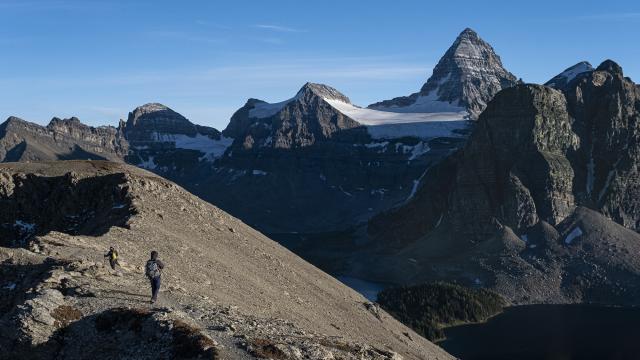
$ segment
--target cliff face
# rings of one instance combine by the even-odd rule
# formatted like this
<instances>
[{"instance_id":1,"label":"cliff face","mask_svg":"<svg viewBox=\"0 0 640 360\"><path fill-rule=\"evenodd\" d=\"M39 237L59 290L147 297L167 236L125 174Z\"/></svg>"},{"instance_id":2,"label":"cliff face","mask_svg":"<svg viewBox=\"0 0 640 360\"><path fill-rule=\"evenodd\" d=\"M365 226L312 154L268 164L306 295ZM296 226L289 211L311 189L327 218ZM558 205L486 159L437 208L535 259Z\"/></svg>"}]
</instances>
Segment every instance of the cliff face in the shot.
<instances>
[{"instance_id":1,"label":"cliff face","mask_svg":"<svg viewBox=\"0 0 640 360\"><path fill-rule=\"evenodd\" d=\"M521 85L502 91L482 115L471 140L460 154L450 204L451 221L464 235L477 240L484 238L495 230L491 225L493 217L517 231L532 226L540 219L556 225L576 207L572 191L574 174L568 158L569 152L578 150L579 140L572 130L564 96L558 91L536 85Z\"/></svg>"},{"instance_id":2,"label":"cliff face","mask_svg":"<svg viewBox=\"0 0 640 360\"><path fill-rule=\"evenodd\" d=\"M81 123L77 118L63 119L55 118L45 127L14 117L9 117L0 127L0 161L28 161L74 159L105 159L116 160L121 159L128 153L128 145L117 128L107 126L95 128Z\"/></svg>"},{"instance_id":3,"label":"cliff face","mask_svg":"<svg viewBox=\"0 0 640 360\"><path fill-rule=\"evenodd\" d=\"M634 230L639 231L640 213L638 199L640 192L638 181L638 170L636 165L640 159L640 92L636 84L624 77L621 67L608 59L594 71L578 78L571 82L566 93L570 114L575 120L574 127L581 140L580 152L573 165L578 171L574 192L584 204L596 209L615 221Z\"/></svg>"},{"instance_id":4,"label":"cliff face","mask_svg":"<svg viewBox=\"0 0 640 360\"><path fill-rule=\"evenodd\" d=\"M558 284L557 293L545 295L532 288L516 293L517 279L509 281L500 278L507 273L513 274L515 264L525 260L522 269L547 280L549 276L577 277L576 269L567 265L576 259L561 257L575 250L572 246L584 246L582 255L597 264L602 264L601 254L589 250L590 242L599 236L631 253L635 245L618 237L620 225L638 231L638 177L636 166L640 149L638 140L640 104L637 86L622 74L621 68L611 61L606 61L593 72L584 72L567 83L564 92L539 85L520 85L500 91L482 114L474 131L464 148L440 165L428 171L423 185L410 203L373 219L369 225L369 232L381 248L389 246L401 249L439 244L444 257L455 263L466 258L483 270L485 282L524 302L535 297L536 301L575 301L575 295L587 301L596 282L602 289L613 286L611 282L590 278L575 291L566 283ZM627 289L633 288L628 282L637 276L640 269L635 265L622 265L627 257L621 255L613 261L616 265L599 269L612 278L624 279ZM594 222L593 226L583 225L587 216ZM537 256L539 264L532 263L529 256ZM612 296L614 302L628 299Z\"/></svg>"}]
</instances>

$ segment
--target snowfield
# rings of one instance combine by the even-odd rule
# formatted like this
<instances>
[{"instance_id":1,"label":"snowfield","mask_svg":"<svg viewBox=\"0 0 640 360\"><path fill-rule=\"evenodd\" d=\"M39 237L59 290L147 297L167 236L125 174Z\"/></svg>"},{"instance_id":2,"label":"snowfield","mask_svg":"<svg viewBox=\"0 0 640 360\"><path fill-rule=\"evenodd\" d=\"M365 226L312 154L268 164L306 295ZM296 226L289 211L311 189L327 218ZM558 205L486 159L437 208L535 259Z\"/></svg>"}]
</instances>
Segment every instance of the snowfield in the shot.
<instances>
[{"instance_id":1,"label":"snowfield","mask_svg":"<svg viewBox=\"0 0 640 360\"><path fill-rule=\"evenodd\" d=\"M576 238L580 237L583 233L582 229L579 227L577 227L571 231L567 236L565 239L565 243L568 245L572 243Z\"/></svg>"},{"instance_id":2,"label":"snowfield","mask_svg":"<svg viewBox=\"0 0 640 360\"><path fill-rule=\"evenodd\" d=\"M175 147L180 149L197 150L204 154L203 157L209 160L213 160L222 156L226 150L232 143L233 139L222 136L220 140L216 140L201 134L196 134L195 138L184 134L166 134L154 133L153 137L156 141L171 142L175 142Z\"/></svg>"},{"instance_id":3,"label":"snowfield","mask_svg":"<svg viewBox=\"0 0 640 360\"><path fill-rule=\"evenodd\" d=\"M588 62L581 62L567 69L557 76L556 78L565 78L567 83L574 79L578 75L585 72L593 71L593 69ZM546 85L550 86L554 86L557 84L554 82L550 82Z\"/></svg>"},{"instance_id":4,"label":"snowfield","mask_svg":"<svg viewBox=\"0 0 640 360\"><path fill-rule=\"evenodd\" d=\"M376 110L358 107L351 104L336 100L325 99L326 102L345 115L365 125L371 126L380 125L399 124L441 121L456 121L465 120L467 115L467 111L437 112L412 112L408 111L409 107L392 109L403 109L403 112Z\"/></svg>"},{"instance_id":5,"label":"snowfield","mask_svg":"<svg viewBox=\"0 0 640 360\"><path fill-rule=\"evenodd\" d=\"M351 104L336 100L323 99L337 110L356 121L366 126L370 135L375 139L387 139L411 136L427 139L438 137L462 137L454 131L467 128L470 122L466 119L469 114L465 111L439 112L408 112L409 108L416 110L420 107L418 103L409 107L397 108L393 111L383 111L358 107ZM448 110L460 110L460 108L453 107ZM404 112L396 111L401 108Z\"/></svg>"},{"instance_id":6,"label":"snowfield","mask_svg":"<svg viewBox=\"0 0 640 360\"><path fill-rule=\"evenodd\" d=\"M375 139L389 139L403 137L417 137L423 139L430 139L438 137L463 137L455 131L469 127L469 113L462 107L446 102L437 100L437 89L430 92L428 96L418 96L414 103L408 106L400 107L394 106L377 109L363 108L341 100L323 97L323 100L335 109L343 114L367 127L369 134ZM295 97L276 103L257 103L249 112L249 118L265 118L275 115L291 102L296 100L300 96L298 93ZM443 83L448 79L442 79Z\"/></svg>"}]
</instances>

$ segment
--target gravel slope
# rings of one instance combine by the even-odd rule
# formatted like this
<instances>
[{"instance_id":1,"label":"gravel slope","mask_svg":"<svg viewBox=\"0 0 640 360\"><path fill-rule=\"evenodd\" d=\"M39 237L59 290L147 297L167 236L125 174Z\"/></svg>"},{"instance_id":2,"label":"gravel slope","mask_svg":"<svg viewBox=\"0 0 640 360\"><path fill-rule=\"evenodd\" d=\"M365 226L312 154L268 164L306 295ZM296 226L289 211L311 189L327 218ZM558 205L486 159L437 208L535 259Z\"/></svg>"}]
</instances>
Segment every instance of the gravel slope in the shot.
<instances>
[{"instance_id":1,"label":"gravel slope","mask_svg":"<svg viewBox=\"0 0 640 360\"><path fill-rule=\"evenodd\" d=\"M4 271L19 277L17 288L0 292L3 301L13 305L3 311L1 319L5 333L18 318L19 339L7 335L0 345L19 349L18 344L47 344L62 350L61 354L73 354L81 344L69 340L69 334L90 334L85 329L93 329L90 317L121 307L151 311L156 323L183 320L202 330L202 334L213 340L225 358L247 358L260 355L275 358L450 359L450 355L393 319L357 293L246 225L167 180L132 166L98 161L0 164L0 194L4 199L20 193L20 201L42 201L60 190L55 186L72 187L70 193L81 191L77 184L91 184L114 174L122 178L119 184L97 185L91 205L95 214L71 230L61 231L62 224L36 225L37 236L22 248L1 248L0 255ZM160 304L153 309L149 304L147 282L143 274L143 265L152 249L158 250L166 266ZM50 314L61 306L68 306L82 313L82 318L68 326L64 320L42 327L43 322L31 321L42 314L34 304L46 304L45 309ZM122 269L115 273L104 267L102 255L111 244L119 250ZM23 211L2 214L2 223L10 223L28 215ZM42 177L60 177L67 180L46 187L38 184ZM25 186L34 189L26 196L18 191ZM59 208L69 212L73 205L60 203ZM22 281L27 275L36 279L31 283ZM105 220L118 225L105 229ZM114 214L103 215L110 205ZM40 265L40 273L33 272Z\"/></svg>"}]
</instances>

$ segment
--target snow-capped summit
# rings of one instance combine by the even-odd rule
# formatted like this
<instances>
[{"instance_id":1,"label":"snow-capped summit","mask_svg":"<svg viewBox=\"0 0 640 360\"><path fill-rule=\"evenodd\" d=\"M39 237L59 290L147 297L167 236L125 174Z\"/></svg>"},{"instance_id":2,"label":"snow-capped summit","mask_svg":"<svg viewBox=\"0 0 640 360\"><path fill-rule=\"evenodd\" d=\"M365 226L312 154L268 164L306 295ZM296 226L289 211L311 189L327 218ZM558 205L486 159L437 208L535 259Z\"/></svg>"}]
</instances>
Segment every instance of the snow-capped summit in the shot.
<instances>
[{"instance_id":1,"label":"snow-capped summit","mask_svg":"<svg viewBox=\"0 0 640 360\"><path fill-rule=\"evenodd\" d=\"M474 119L478 116L497 92L504 88L512 86L517 82L515 76L506 70L503 66L500 58L489 44L480 38L476 32L468 28L460 34L435 67L432 75L418 92L408 96L395 98L370 105L372 109L397 112L421 112L426 113L459 112L463 111L467 112L469 118Z\"/></svg>"},{"instance_id":2,"label":"snow-capped summit","mask_svg":"<svg viewBox=\"0 0 640 360\"><path fill-rule=\"evenodd\" d=\"M340 101L346 103L351 103L350 99L345 95L336 89L328 85L308 82L297 92L296 98L302 97L306 95L318 96L325 100L329 100Z\"/></svg>"},{"instance_id":3,"label":"snow-capped summit","mask_svg":"<svg viewBox=\"0 0 640 360\"><path fill-rule=\"evenodd\" d=\"M590 72L594 70L593 66L587 61L582 61L566 69L561 73L557 75L547 82L546 81L545 85L558 89L565 89L566 85L579 75L583 73Z\"/></svg>"},{"instance_id":4,"label":"snow-capped summit","mask_svg":"<svg viewBox=\"0 0 640 360\"><path fill-rule=\"evenodd\" d=\"M119 130L124 136L130 146L131 152L128 156L128 161L144 168L154 170L167 169L167 166L161 166L158 159L168 159L180 153L184 161L189 156L199 160L213 161L221 156L231 144L232 140L221 135L219 131L213 128L194 124L185 117L166 106L158 103L150 103L138 107L129 113L128 120L121 123Z\"/></svg>"}]
</instances>

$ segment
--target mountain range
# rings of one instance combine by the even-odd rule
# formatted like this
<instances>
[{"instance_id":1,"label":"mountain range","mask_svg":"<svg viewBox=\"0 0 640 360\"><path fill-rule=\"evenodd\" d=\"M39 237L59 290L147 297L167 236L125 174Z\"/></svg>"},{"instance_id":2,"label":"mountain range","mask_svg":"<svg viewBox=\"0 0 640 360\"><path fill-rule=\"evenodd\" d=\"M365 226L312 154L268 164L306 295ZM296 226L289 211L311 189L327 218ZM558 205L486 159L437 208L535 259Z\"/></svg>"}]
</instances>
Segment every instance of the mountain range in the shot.
<instances>
[{"instance_id":1,"label":"mountain range","mask_svg":"<svg viewBox=\"0 0 640 360\"><path fill-rule=\"evenodd\" d=\"M515 303L603 301L609 303L627 303L636 288L630 285L616 293L612 289L635 278L638 270L632 257L638 222L635 175L638 108L638 86L624 76L620 65L607 60L595 69L587 62L579 62L542 85L524 84L506 70L493 48L470 29L465 29L447 50L422 88L414 94L360 107L336 89L324 84L305 83L291 98L275 104L252 98L233 114L227 127L221 131L196 124L162 104L146 104L135 109L116 127L88 127L76 119L54 119L45 127L12 117L0 126L0 160L5 161L30 161L80 159L108 160L135 165L163 176L283 243L325 270L388 283L408 284L441 279L492 288ZM542 291L543 284L550 284L550 291ZM598 244L599 236L609 240Z\"/></svg>"},{"instance_id":2,"label":"mountain range","mask_svg":"<svg viewBox=\"0 0 640 360\"><path fill-rule=\"evenodd\" d=\"M123 161L155 172L182 185L193 193L241 218L252 226L268 233L311 233L344 230L365 222L374 214L407 201L413 195L419 180L429 166L439 161L463 144L473 125L469 120L486 105L487 99L501 88L513 85L516 79L505 70L492 48L470 29L465 29L443 57L420 93L425 98L437 93L441 95L433 104L425 107L383 109L379 106L360 107L351 103L348 97L327 85L307 83L290 99L272 104L252 98L231 117L229 124L222 132L193 124L180 114L161 104L147 104L137 108L117 127L89 128L75 119L54 119L46 128L13 117L7 120L0 131L0 158L4 161L22 161L68 159L103 159ZM308 215L318 211L322 212L322 217Z\"/></svg>"}]
</instances>

